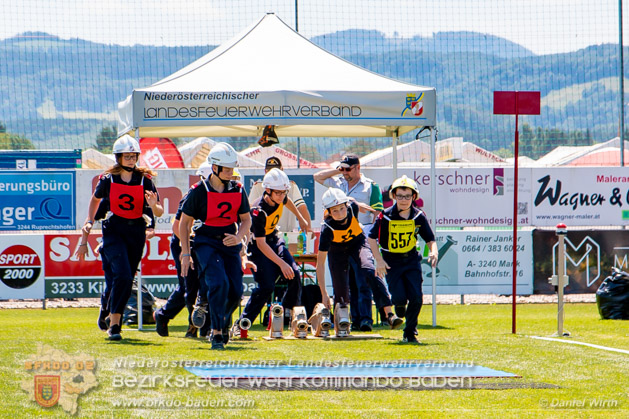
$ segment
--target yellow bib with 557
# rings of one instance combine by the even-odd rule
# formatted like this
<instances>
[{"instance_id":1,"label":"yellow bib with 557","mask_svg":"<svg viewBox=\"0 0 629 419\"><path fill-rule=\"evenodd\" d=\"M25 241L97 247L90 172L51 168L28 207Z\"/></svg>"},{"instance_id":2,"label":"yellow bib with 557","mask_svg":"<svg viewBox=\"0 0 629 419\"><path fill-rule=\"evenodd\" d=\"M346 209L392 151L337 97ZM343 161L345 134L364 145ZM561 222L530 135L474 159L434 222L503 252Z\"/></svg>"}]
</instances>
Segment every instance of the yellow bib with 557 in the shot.
<instances>
[{"instance_id":1,"label":"yellow bib with 557","mask_svg":"<svg viewBox=\"0 0 629 419\"><path fill-rule=\"evenodd\" d=\"M388 250L393 253L405 253L415 248L416 244L416 238L414 233L415 229L415 220L389 220Z\"/></svg>"}]
</instances>

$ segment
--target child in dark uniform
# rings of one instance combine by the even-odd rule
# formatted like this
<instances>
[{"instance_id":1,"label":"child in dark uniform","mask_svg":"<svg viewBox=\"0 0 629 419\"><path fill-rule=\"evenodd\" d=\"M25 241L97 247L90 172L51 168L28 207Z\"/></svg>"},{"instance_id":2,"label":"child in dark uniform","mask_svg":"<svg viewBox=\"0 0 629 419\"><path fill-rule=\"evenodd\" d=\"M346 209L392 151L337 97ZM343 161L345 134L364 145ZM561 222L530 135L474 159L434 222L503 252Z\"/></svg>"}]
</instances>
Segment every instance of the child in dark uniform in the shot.
<instances>
[{"instance_id":1,"label":"child in dark uniform","mask_svg":"<svg viewBox=\"0 0 629 419\"><path fill-rule=\"evenodd\" d=\"M89 204L88 215L82 230L85 238L89 235L102 200L107 200L109 206L106 218L102 223L102 244L101 253L108 291L103 299L103 305L99 319L99 328L105 322L103 316L110 315L108 334L110 340L120 340L122 315L131 293L133 279L142 256L147 233L147 220L150 225L153 216L161 216L163 212L156 189L151 179L152 171L136 166L141 151L138 142L127 134L114 142L113 151L117 163L101 176ZM83 258L87 252L87 241L80 244L78 258Z\"/></svg>"},{"instance_id":2,"label":"child in dark uniform","mask_svg":"<svg viewBox=\"0 0 629 419\"><path fill-rule=\"evenodd\" d=\"M264 191L263 195L253 203L251 211L253 239L248 248L251 254L250 261L256 265L257 269L253 274L257 287L253 290L250 298L242 314L241 319L247 318L252 324L274 291L276 278L281 277L281 280L286 281L288 286L282 298L282 304L284 308L290 310L300 302L301 284L299 269L282 238L278 235L277 225L282 215L284 207L288 208L299 220L299 224L303 231L309 232L308 222L303 217L287 194L291 186L287 175L279 169L274 168L265 174L262 184ZM238 326L239 322L235 322L233 334L239 335Z\"/></svg>"},{"instance_id":3,"label":"child in dark uniform","mask_svg":"<svg viewBox=\"0 0 629 419\"><path fill-rule=\"evenodd\" d=\"M381 275L386 275L386 279L393 303L396 307L408 304L406 311L406 323L403 334L403 342L418 343L415 333L423 298L422 287L421 257L416 248L416 237L418 233L430 249L428 260L432 267L436 266L438 255L438 250L435 238L424 212L417 207L414 202L418 199L419 193L416 182L404 176L394 182L390 191L390 197L396 201L394 205L384 210L377 218L372 229L369 234L369 244L375 257L377 272Z\"/></svg>"},{"instance_id":4,"label":"child in dark uniform","mask_svg":"<svg viewBox=\"0 0 629 419\"><path fill-rule=\"evenodd\" d=\"M356 218L359 208L355 201L349 199L344 192L336 188L329 188L324 194L322 200L325 211L321 230L317 260L317 277L323 300L323 304L330 309L329 297L325 285L325 261L328 260L334 294L334 304L346 305L350 302L348 273L350 258L354 261L358 269L357 275L362 275L375 291L374 296L377 309L383 308L392 329L398 327L404 322L392 312L390 297L382 280L375 275L374 259L361 226Z\"/></svg>"},{"instance_id":5,"label":"child in dark uniform","mask_svg":"<svg viewBox=\"0 0 629 419\"><path fill-rule=\"evenodd\" d=\"M179 231L181 244L181 276L186 277L192 267L192 257L190 245L190 233L195 219L203 223L194 229L194 250L198 264L194 269L198 269L199 281L205 281L208 294L210 321L212 329L212 349L222 350L229 339L229 329L233 312L240 305L243 289L240 251L251 226L250 208L245 191L241 183L231 180L234 168L238 165L238 154L228 143L218 143L210 150L207 161L212 165L212 172L208 179L203 180L199 186L190 190L188 196L183 205Z\"/></svg>"}]
</instances>

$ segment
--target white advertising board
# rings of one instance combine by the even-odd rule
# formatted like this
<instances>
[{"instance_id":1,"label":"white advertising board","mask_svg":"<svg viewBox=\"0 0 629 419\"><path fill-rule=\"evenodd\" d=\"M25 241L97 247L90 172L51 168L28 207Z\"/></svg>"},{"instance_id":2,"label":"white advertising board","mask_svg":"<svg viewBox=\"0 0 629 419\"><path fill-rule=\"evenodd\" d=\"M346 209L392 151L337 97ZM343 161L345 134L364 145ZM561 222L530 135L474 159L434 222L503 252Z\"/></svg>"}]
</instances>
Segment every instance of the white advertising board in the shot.
<instances>
[{"instance_id":1,"label":"white advertising board","mask_svg":"<svg viewBox=\"0 0 629 419\"><path fill-rule=\"evenodd\" d=\"M436 169L437 212L436 217L437 227L506 226L512 225L514 180L512 168L464 168ZM405 175L418 183L420 191L421 204L425 212L429 212L432 198L430 168L400 168L397 176ZM530 225L530 171L519 170L518 225ZM365 175L375 180L383 189L387 189L394 180L390 169L364 169Z\"/></svg>"},{"instance_id":2,"label":"white advertising board","mask_svg":"<svg viewBox=\"0 0 629 419\"><path fill-rule=\"evenodd\" d=\"M28 235L13 234L9 235L0 235L0 300L15 299L44 299L44 279L45 275L44 260L44 244L43 235Z\"/></svg>"},{"instance_id":3,"label":"white advertising board","mask_svg":"<svg viewBox=\"0 0 629 419\"><path fill-rule=\"evenodd\" d=\"M512 294L512 233L507 231L451 231L437 234L436 240L439 248L439 261L435 271L436 275L437 294ZM533 293L533 264L532 231L523 231L518 233L517 256L517 276L516 290L517 294L529 295ZM423 291L426 296L432 294L432 270L425 257L422 261L423 285Z\"/></svg>"},{"instance_id":4,"label":"white advertising board","mask_svg":"<svg viewBox=\"0 0 629 419\"><path fill-rule=\"evenodd\" d=\"M537 226L554 226L559 223L564 223L569 226L573 225L584 226L595 225L599 226L610 225L629 225L629 172L626 168L616 167L588 167L586 168L538 168L532 169L531 184L532 193L531 197L532 215L531 224Z\"/></svg>"}]
</instances>

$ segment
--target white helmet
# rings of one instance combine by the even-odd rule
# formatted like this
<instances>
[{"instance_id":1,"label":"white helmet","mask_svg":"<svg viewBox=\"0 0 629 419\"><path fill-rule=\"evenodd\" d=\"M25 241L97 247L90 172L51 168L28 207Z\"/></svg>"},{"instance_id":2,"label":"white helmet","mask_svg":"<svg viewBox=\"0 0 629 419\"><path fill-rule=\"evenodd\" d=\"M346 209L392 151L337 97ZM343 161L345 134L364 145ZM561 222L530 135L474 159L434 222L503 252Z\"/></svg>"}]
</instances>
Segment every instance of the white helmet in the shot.
<instances>
[{"instance_id":1,"label":"white helmet","mask_svg":"<svg viewBox=\"0 0 629 419\"><path fill-rule=\"evenodd\" d=\"M212 173L212 165L206 161L202 163L201 163L196 172L196 175L201 176L206 179L208 179Z\"/></svg>"},{"instance_id":2,"label":"white helmet","mask_svg":"<svg viewBox=\"0 0 629 419\"><path fill-rule=\"evenodd\" d=\"M350 200L345 193L341 190L337 188L329 188L324 194L322 198L322 202L325 210L340 204L346 203Z\"/></svg>"},{"instance_id":3,"label":"white helmet","mask_svg":"<svg viewBox=\"0 0 629 419\"><path fill-rule=\"evenodd\" d=\"M281 170L277 168L273 168L266 173L263 179L262 184L263 188L267 189L288 191L290 188L290 184L288 176Z\"/></svg>"},{"instance_id":4,"label":"white helmet","mask_svg":"<svg viewBox=\"0 0 629 419\"><path fill-rule=\"evenodd\" d=\"M114 142L112 150L113 154L130 153L140 153L140 147L138 141L134 138L128 135L124 135L119 138Z\"/></svg>"},{"instance_id":5,"label":"white helmet","mask_svg":"<svg viewBox=\"0 0 629 419\"><path fill-rule=\"evenodd\" d=\"M226 143L220 142L213 146L209 153L207 158L207 162L212 165L216 165L224 167L233 168L237 167L238 163L238 157L237 153L234 148L230 145Z\"/></svg>"}]
</instances>

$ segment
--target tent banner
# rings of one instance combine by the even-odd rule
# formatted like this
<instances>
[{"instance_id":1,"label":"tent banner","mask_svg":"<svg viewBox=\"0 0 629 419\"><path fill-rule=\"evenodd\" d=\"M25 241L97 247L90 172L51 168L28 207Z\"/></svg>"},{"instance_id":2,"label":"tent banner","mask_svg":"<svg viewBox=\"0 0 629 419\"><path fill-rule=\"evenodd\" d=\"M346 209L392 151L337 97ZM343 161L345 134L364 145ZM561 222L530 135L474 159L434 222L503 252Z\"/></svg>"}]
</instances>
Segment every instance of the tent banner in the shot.
<instances>
[{"instance_id":1,"label":"tent banner","mask_svg":"<svg viewBox=\"0 0 629 419\"><path fill-rule=\"evenodd\" d=\"M133 123L135 127L156 127L216 125L224 126L237 125L350 125L435 126L434 106L436 95L434 88L421 91L361 92L308 91L281 91L275 92L253 91L229 92L165 92L137 90L133 92Z\"/></svg>"},{"instance_id":2,"label":"tent banner","mask_svg":"<svg viewBox=\"0 0 629 419\"><path fill-rule=\"evenodd\" d=\"M592 293L596 291L606 277L611 274L611 268L617 268L623 271L629 271L629 235L626 230L589 230L571 231L569 228L565 238L565 271L569 278L569 282L565 289L565 293ZM558 266L558 239L555 231L545 230L535 230L533 234L534 256L534 293L539 294L555 294L555 287L548 283L548 278L557 274Z\"/></svg>"},{"instance_id":3,"label":"tent banner","mask_svg":"<svg viewBox=\"0 0 629 419\"><path fill-rule=\"evenodd\" d=\"M511 294L513 273L513 243L511 233L506 231L451 231L437 233L436 240L439 250L439 260L435 269L437 290L437 294ZM533 294L532 231L518 233L517 247L517 271L516 292L520 295ZM427 260L428 249L424 244L419 251L425 256L422 260L423 292L426 296L432 293L432 269Z\"/></svg>"}]
</instances>

